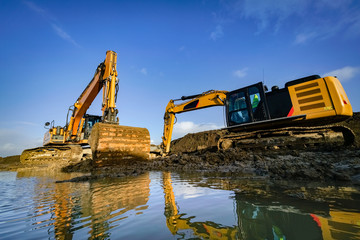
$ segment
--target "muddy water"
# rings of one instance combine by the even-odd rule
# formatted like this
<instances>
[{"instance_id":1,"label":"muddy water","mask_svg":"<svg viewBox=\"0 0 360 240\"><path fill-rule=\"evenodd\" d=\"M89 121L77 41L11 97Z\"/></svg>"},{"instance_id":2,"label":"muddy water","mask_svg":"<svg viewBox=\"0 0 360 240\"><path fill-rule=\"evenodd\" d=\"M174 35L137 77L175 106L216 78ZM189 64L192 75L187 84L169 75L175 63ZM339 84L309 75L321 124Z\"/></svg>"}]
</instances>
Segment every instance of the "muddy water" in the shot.
<instances>
[{"instance_id":1,"label":"muddy water","mask_svg":"<svg viewBox=\"0 0 360 240\"><path fill-rule=\"evenodd\" d=\"M134 177L100 179L84 182L69 182L55 183L55 181L73 178L80 175L42 172L17 171L19 172L0 172L0 239L187 239L191 238L208 239L360 239L360 192L358 188L349 186L341 186L331 183L271 182L260 178L255 180L244 177L232 177L197 174L185 174L162 172L150 172Z\"/></svg>"}]
</instances>

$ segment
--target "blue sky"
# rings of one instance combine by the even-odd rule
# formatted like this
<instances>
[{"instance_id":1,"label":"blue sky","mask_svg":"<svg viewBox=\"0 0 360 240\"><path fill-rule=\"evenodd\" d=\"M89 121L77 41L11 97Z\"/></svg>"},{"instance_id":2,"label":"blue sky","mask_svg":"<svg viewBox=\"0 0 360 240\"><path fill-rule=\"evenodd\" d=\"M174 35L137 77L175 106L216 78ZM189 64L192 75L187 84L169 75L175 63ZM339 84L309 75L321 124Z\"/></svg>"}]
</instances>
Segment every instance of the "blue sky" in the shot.
<instances>
[{"instance_id":1,"label":"blue sky","mask_svg":"<svg viewBox=\"0 0 360 240\"><path fill-rule=\"evenodd\" d=\"M118 68L120 83L120 90L117 101L121 125L148 127L152 141L159 144L163 130L163 116L166 105L170 99L203 92L211 89L224 90L234 90L263 80L267 86L282 85L287 81L313 74L339 76L355 112L360 110L359 78L360 74L360 2L355 0L277 0L189 1L35 1L0 1L0 64L1 68L0 109L2 116L0 120L0 156L20 154L23 149L41 145L44 132L43 123L54 120L57 125L64 125L68 107L72 105L91 79L98 64L103 61L107 50L118 52ZM174 137L178 137L189 131L224 127L223 108L217 107L178 115L178 122L175 126ZM87 113L100 114L100 100L96 99Z\"/></svg>"}]
</instances>

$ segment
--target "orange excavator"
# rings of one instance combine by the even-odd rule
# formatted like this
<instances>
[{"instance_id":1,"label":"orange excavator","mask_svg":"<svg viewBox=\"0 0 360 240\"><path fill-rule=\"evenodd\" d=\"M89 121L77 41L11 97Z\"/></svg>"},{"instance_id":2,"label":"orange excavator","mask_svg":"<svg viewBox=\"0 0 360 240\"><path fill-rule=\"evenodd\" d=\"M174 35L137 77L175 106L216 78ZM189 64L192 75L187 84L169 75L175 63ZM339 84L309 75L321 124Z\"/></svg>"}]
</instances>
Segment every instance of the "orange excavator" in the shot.
<instances>
[{"instance_id":1,"label":"orange excavator","mask_svg":"<svg viewBox=\"0 0 360 240\"><path fill-rule=\"evenodd\" d=\"M297 140L312 139L309 143L313 144L339 138L347 144L351 144L354 140L354 135L351 130L344 127L327 125L345 120L353 115L352 107L346 94L339 80L335 77L321 77L316 75L306 77L287 82L283 89L275 86L269 92L265 85L261 82L229 92L212 90L200 94L189 96L184 96L179 99L170 100L166 108L164 118L164 128L161 147L164 153L169 153L172 133L176 114L216 106L224 106L227 125L218 141L218 149L228 148L234 145L247 145L253 148L257 145L266 146L268 137L281 136L281 145L294 144ZM184 101L179 103L175 101Z\"/></svg>"},{"instance_id":2,"label":"orange excavator","mask_svg":"<svg viewBox=\"0 0 360 240\"><path fill-rule=\"evenodd\" d=\"M38 164L36 163L55 162L72 163L80 161L83 155L83 146L90 145L93 159L98 165L104 165L137 159L148 159L150 151L150 136L147 128L139 128L119 125L118 111L116 108L116 100L119 87L116 68L117 54L113 51L107 51L105 60L98 65L93 78L75 102L69 109L65 127L54 126L54 121L45 124L49 129L44 136L43 147L24 150L20 157L21 163ZM88 109L101 90L103 88L102 101L102 116L86 115ZM68 118L71 113L70 121Z\"/></svg>"}]
</instances>

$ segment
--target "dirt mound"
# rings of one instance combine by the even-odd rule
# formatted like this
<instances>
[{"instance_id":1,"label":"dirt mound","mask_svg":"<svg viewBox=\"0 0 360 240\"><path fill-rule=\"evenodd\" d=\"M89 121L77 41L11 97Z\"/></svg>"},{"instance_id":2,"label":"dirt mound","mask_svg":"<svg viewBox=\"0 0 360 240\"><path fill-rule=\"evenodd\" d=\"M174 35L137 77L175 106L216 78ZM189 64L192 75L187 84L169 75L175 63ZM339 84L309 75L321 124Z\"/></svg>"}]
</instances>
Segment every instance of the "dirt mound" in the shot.
<instances>
[{"instance_id":1,"label":"dirt mound","mask_svg":"<svg viewBox=\"0 0 360 240\"><path fill-rule=\"evenodd\" d=\"M212 130L203 132L200 133L188 134L183 137L179 139L177 139L171 142L171 147L170 147L172 155L173 154L187 152L191 152L207 150L216 150L219 139L227 133L227 131L225 130Z\"/></svg>"}]
</instances>

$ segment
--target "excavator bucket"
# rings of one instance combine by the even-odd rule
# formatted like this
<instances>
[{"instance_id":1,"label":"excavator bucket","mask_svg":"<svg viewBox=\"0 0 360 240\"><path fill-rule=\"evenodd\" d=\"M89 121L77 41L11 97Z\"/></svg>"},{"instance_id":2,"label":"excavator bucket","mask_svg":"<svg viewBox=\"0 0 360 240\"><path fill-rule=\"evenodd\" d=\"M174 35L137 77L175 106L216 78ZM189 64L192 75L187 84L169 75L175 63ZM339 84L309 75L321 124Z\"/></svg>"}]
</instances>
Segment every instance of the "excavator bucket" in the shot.
<instances>
[{"instance_id":1,"label":"excavator bucket","mask_svg":"<svg viewBox=\"0 0 360 240\"><path fill-rule=\"evenodd\" d=\"M93 154L93 162L95 166L99 167L111 165L116 165L127 164L133 161L149 160L150 150L150 138L149 131L145 128L131 127L105 123L96 123L93 127L88 141Z\"/></svg>"}]
</instances>

